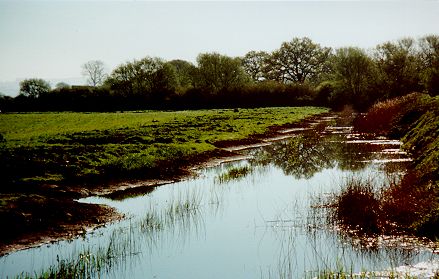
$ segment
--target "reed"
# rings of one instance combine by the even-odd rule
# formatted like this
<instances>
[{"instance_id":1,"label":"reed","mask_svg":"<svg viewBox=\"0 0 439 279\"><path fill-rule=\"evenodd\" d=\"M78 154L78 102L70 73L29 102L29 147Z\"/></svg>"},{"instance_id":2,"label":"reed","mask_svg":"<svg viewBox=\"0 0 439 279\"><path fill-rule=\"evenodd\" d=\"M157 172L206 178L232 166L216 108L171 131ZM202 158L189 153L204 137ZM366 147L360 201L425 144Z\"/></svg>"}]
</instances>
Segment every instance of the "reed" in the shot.
<instances>
[{"instance_id":1,"label":"reed","mask_svg":"<svg viewBox=\"0 0 439 279\"><path fill-rule=\"evenodd\" d=\"M122 233L121 229L115 229L110 236L108 244L95 249L91 246L86 247L78 254L69 256L70 258L63 259L57 258L57 263L38 273L36 272L32 274L28 273L23 273L15 277L17 279L40 278L46 279L47 278L100 278L113 267L123 262L126 258L137 254L136 249L136 244L130 229L128 234Z\"/></svg>"},{"instance_id":2,"label":"reed","mask_svg":"<svg viewBox=\"0 0 439 279\"><path fill-rule=\"evenodd\" d=\"M252 168L249 166L244 166L240 167L233 167L227 170L227 172L218 176L216 180L220 183L227 183L234 180L238 180L243 178L252 172Z\"/></svg>"},{"instance_id":3,"label":"reed","mask_svg":"<svg viewBox=\"0 0 439 279\"><path fill-rule=\"evenodd\" d=\"M200 194L195 191L179 192L176 197L172 199L170 205L164 208L158 208L154 206L150 206L143 217L130 221L127 226L115 229L109 236L107 244L97 247L91 245L82 248L79 254L74 254L65 259L58 258L56 263L45 270L35 274L24 273L15 277L20 279L29 278L104 278L113 268L124 263L130 257L134 257L138 255L143 245L149 245L150 249L158 248L157 243L160 239L160 233L165 231L172 232L177 232L181 236L186 232L190 231L191 227L199 228L199 223L197 218L202 199Z\"/></svg>"},{"instance_id":4,"label":"reed","mask_svg":"<svg viewBox=\"0 0 439 279\"><path fill-rule=\"evenodd\" d=\"M371 179L363 180L355 178L349 178L346 182L339 194L334 195L332 205L334 209L331 219L337 223L359 232L359 233L372 234L381 232L381 221L383 214L381 210L379 198L375 190Z\"/></svg>"}]
</instances>

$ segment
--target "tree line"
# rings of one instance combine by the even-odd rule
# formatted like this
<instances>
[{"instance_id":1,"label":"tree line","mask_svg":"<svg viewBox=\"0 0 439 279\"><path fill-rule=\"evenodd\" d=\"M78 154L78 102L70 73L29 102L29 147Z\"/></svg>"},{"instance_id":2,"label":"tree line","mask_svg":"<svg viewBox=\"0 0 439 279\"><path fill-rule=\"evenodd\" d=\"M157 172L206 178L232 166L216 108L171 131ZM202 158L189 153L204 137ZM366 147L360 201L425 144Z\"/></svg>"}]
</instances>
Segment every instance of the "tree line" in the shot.
<instances>
[{"instance_id":1,"label":"tree line","mask_svg":"<svg viewBox=\"0 0 439 279\"><path fill-rule=\"evenodd\" d=\"M0 96L0 110L5 111L48 111L52 110L95 111L133 110L140 109L173 109L192 108L312 105L328 106L337 109L350 104L362 111L377 101L410 93L414 91L426 92L432 95L439 95L439 35L428 35L417 40L408 38L383 43L370 50L353 47L334 49L322 46L306 37L293 39L287 42L283 42L279 48L271 52L259 51L250 51L242 57L231 57L217 53L200 53L196 60L196 64L183 60L166 61L160 58L147 56L139 60L133 60L120 65L107 74L104 63L98 60L85 63L82 67L82 72L87 78L88 86L71 86L61 82L52 89L48 82L42 79L26 79L21 82L19 95L15 98Z\"/></svg>"}]
</instances>

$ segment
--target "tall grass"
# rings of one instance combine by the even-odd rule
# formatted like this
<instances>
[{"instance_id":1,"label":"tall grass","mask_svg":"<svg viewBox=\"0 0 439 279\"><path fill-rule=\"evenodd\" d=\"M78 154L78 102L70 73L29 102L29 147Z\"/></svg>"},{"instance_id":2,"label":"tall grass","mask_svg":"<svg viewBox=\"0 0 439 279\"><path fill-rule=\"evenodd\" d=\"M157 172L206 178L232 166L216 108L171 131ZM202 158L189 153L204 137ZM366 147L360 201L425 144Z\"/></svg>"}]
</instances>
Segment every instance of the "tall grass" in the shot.
<instances>
[{"instance_id":1,"label":"tall grass","mask_svg":"<svg viewBox=\"0 0 439 279\"><path fill-rule=\"evenodd\" d=\"M84 247L78 255L73 255L69 258L65 259L61 259L57 256L57 264L51 266L45 270L39 273L36 272L32 274L28 273L24 273L15 277L16 278L44 278L90 278L103 277L105 273L110 272L110 269L123 262L128 257L135 256L137 253L137 245L130 229L128 231L124 231L121 229L117 229L110 235L108 243L106 246L102 246L97 249L92 248L92 246Z\"/></svg>"},{"instance_id":2,"label":"tall grass","mask_svg":"<svg viewBox=\"0 0 439 279\"><path fill-rule=\"evenodd\" d=\"M390 229L401 229L407 232L418 234L434 238L438 235L439 201L439 185L434 185L431 181L426 184L423 182L422 173L410 170L403 177L398 183L393 183L386 189L382 193L380 200L382 210Z\"/></svg>"},{"instance_id":3,"label":"tall grass","mask_svg":"<svg viewBox=\"0 0 439 279\"><path fill-rule=\"evenodd\" d=\"M182 240L190 231L194 229L198 230L202 223L200 219L200 206L202 201L200 193L193 191L188 191L184 192L179 192L174 196L172 196L168 205L162 208L151 205L139 219L129 220L126 226L116 228L110 234L106 243L97 247L91 245L83 247L79 253L64 259L57 258L57 263L38 273L23 273L15 278L106 278L107 274L111 273L113 269L124 263L128 258L138 256L144 244L150 249L159 249L159 241L162 239L161 234L166 233L173 233L178 234L178 238Z\"/></svg>"},{"instance_id":4,"label":"tall grass","mask_svg":"<svg viewBox=\"0 0 439 279\"><path fill-rule=\"evenodd\" d=\"M377 184L371 179L349 178L341 188L340 192L332 194L331 201L326 203L331 210L329 216L329 221L346 228L348 232L358 235L364 235L404 233L412 234L421 233L427 235L435 230L429 218L435 218L434 211L438 206L438 202L437 198L439 191L432 185L428 188L416 185L419 180L419 174L413 172L409 172L400 179L396 179L388 185L382 184Z\"/></svg>"},{"instance_id":5,"label":"tall grass","mask_svg":"<svg viewBox=\"0 0 439 279\"><path fill-rule=\"evenodd\" d=\"M233 180L238 180L243 178L252 172L252 168L249 166L240 166L238 167L233 167L228 169L226 173L221 174L215 179L220 183L225 183L229 182Z\"/></svg>"},{"instance_id":6,"label":"tall grass","mask_svg":"<svg viewBox=\"0 0 439 279\"><path fill-rule=\"evenodd\" d=\"M358 131L363 132L381 134L387 135L392 132L395 127L397 119L409 108L406 107L410 106L414 108L413 109L417 108L416 104L419 104L419 99L422 95L418 93L414 93L405 96L386 100L375 104L367 111L367 114L361 116L356 119L354 123L355 127Z\"/></svg>"},{"instance_id":7,"label":"tall grass","mask_svg":"<svg viewBox=\"0 0 439 279\"><path fill-rule=\"evenodd\" d=\"M372 180L363 180L355 178L350 178L343 187L340 193L334 196L334 200L332 206L335 208L333 217L337 222L350 228L361 232L370 233L379 233L381 229L381 222L382 215L379 198L374 190L374 186Z\"/></svg>"}]
</instances>

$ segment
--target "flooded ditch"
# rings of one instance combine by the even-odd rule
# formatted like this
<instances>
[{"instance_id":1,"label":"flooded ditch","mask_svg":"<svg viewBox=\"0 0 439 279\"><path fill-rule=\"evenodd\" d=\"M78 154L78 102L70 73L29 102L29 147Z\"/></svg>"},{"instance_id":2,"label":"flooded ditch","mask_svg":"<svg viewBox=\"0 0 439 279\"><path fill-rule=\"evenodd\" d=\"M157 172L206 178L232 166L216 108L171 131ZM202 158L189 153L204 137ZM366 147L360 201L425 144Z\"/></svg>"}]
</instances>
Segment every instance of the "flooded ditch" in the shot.
<instances>
[{"instance_id":1,"label":"flooded ditch","mask_svg":"<svg viewBox=\"0 0 439 279\"><path fill-rule=\"evenodd\" d=\"M340 190L340 185L352 177L372 179L379 184L385 184L401 175L410 159L400 148L400 142L381 138L369 138L353 133L350 126L336 126L337 118L325 117L307 127L285 130L284 135L258 146L232 149L241 155L241 160L227 162L200 170L199 177L158 187L146 194L117 200L99 197L85 198L82 202L104 204L114 207L129 218L86 233L79 238L16 252L0 258L0 278L39 274L63 270L80 278L313 278L328 270L359 274L366 271L378 278L386 278L392 275L411 275L421 278L431 278L439 267L439 249L427 240L401 236L397 237L381 236L368 239L351 237L327 221L326 209L319 206L322 200Z\"/></svg>"}]
</instances>

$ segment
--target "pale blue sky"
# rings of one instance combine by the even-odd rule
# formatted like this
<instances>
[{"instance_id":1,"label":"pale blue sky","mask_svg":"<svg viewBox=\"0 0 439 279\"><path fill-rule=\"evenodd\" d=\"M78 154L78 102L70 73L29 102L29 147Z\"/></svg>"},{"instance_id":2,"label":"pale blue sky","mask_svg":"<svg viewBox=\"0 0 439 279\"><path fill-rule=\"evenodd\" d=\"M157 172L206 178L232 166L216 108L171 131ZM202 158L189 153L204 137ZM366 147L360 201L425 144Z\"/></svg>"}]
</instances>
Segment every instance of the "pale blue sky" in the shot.
<instances>
[{"instance_id":1,"label":"pale blue sky","mask_svg":"<svg viewBox=\"0 0 439 279\"><path fill-rule=\"evenodd\" d=\"M110 70L123 62L148 56L156 56L169 60L179 58L194 62L198 53L214 51L231 56L241 56L251 50L271 51L279 47L282 42L297 37L307 36L322 45L331 47L352 46L371 48L386 41L408 36L416 38L428 34L439 34L439 1L333 1L231 2L164 2L122 1L118 2L96 1L47 2L31 1L0 1L0 81L13 81L17 79L35 77L49 79L61 79L81 76L81 64L89 60L96 59L104 61Z\"/></svg>"}]
</instances>

